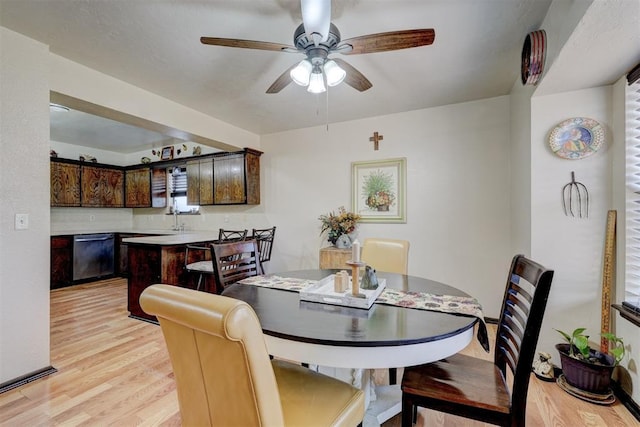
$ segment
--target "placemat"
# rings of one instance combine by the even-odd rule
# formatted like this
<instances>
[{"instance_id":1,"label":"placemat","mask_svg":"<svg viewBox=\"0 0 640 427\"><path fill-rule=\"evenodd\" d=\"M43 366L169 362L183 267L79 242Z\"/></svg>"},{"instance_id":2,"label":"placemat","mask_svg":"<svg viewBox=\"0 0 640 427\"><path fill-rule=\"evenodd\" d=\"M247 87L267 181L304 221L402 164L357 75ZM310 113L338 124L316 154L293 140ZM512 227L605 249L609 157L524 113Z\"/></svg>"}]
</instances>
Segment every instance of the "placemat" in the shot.
<instances>
[{"instance_id":1,"label":"placemat","mask_svg":"<svg viewBox=\"0 0 640 427\"><path fill-rule=\"evenodd\" d=\"M395 289L385 288L380 296L376 299L375 303L399 306L409 308L449 313L475 317L480 320L476 337L486 352L490 351L487 329L481 306L475 298L447 295L439 295L422 292L404 291ZM273 275L262 275L243 279L237 283L298 292L310 285L318 282L314 280L284 277Z\"/></svg>"}]
</instances>

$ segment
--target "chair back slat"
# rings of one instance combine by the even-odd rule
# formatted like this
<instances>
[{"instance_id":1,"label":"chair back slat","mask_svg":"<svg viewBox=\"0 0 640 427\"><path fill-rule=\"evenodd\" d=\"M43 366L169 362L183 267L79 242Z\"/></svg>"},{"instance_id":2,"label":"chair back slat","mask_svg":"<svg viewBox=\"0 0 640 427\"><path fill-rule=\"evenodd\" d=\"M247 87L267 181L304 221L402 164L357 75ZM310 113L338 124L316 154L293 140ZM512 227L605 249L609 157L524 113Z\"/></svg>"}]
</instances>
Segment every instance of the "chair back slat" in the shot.
<instances>
[{"instance_id":1,"label":"chair back slat","mask_svg":"<svg viewBox=\"0 0 640 427\"><path fill-rule=\"evenodd\" d=\"M494 361L504 376L507 364L513 373L512 408L515 413L524 413L532 364L554 272L533 261L526 258L522 255L517 255L513 259L507 281L497 333L498 341L502 344L496 344L495 356ZM530 286L530 290L526 290L523 278Z\"/></svg>"},{"instance_id":2,"label":"chair back slat","mask_svg":"<svg viewBox=\"0 0 640 427\"><path fill-rule=\"evenodd\" d=\"M248 240L228 242L224 243L216 243L211 245L211 250L215 275L219 290L221 291L229 285L245 278L259 275L263 273L259 257L259 252L256 240L252 239Z\"/></svg>"}]
</instances>

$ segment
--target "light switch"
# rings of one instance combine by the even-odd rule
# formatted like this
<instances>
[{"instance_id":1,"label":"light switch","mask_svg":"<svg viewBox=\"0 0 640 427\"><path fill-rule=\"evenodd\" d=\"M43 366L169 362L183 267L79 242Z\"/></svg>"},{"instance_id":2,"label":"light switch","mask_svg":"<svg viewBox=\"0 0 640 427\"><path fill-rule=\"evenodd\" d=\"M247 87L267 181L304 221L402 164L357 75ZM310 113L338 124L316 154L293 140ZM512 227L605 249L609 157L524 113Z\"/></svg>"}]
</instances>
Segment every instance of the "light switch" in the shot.
<instances>
[{"instance_id":1,"label":"light switch","mask_svg":"<svg viewBox=\"0 0 640 427\"><path fill-rule=\"evenodd\" d=\"M23 213L25 214L15 214L15 229L18 230L24 230L28 229L29 225L29 214Z\"/></svg>"}]
</instances>

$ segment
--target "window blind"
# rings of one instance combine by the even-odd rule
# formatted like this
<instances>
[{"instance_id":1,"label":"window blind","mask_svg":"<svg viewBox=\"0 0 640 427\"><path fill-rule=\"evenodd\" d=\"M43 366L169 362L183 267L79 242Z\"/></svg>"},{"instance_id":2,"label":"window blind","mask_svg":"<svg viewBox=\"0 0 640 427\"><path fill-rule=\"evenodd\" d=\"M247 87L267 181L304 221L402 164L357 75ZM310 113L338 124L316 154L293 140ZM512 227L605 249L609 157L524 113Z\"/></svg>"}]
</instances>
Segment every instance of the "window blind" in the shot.
<instances>
[{"instance_id":1,"label":"window blind","mask_svg":"<svg viewBox=\"0 0 640 427\"><path fill-rule=\"evenodd\" d=\"M186 168L176 167L172 170L170 184L171 185L170 192L170 197L179 197L187 195L187 177Z\"/></svg>"},{"instance_id":2,"label":"window blind","mask_svg":"<svg viewBox=\"0 0 640 427\"><path fill-rule=\"evenodd\" d=\"M640 81L636 80L635 82L630 81L626 89L626 103L625 107L626 115L625 119L626 159L626 234L625 251L626 255L625 300L640 305Z\"/></svg>"}]
</instances>

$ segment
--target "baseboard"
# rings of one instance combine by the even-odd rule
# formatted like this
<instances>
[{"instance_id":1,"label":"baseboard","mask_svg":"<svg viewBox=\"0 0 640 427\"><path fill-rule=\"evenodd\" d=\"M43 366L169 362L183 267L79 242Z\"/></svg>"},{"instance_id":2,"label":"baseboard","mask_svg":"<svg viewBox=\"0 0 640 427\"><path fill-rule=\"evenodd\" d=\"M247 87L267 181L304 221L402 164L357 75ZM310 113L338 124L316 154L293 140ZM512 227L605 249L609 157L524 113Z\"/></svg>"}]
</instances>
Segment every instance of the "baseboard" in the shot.
<instances>
[{"instance_id":1,"label":"baseboard","mask_svg":"<svg viewBox=\"0 0 640 427\"><path fill-rule=\"evenodd\" d=\"M611 389L613 390L614 394L620 401L639 422L640 420L640 405L632 399L632 398L620 385L617 381L613 380L611 382Z\"/></svg>"},{"instance_id":2,"label":"baseboard","mask_svg":"<svg viewBox=\"0 0 640 427\"><path fill-rule=\"evenodd\" d=\"M57 372L57 369L51 366L42 369L25 375L17 378L13 380L0 384L0 394L28 383L44 377Z\"/></svg>"}]
</instances>

